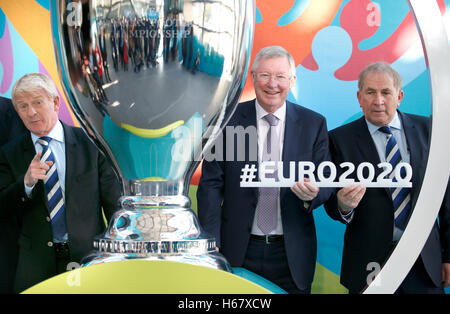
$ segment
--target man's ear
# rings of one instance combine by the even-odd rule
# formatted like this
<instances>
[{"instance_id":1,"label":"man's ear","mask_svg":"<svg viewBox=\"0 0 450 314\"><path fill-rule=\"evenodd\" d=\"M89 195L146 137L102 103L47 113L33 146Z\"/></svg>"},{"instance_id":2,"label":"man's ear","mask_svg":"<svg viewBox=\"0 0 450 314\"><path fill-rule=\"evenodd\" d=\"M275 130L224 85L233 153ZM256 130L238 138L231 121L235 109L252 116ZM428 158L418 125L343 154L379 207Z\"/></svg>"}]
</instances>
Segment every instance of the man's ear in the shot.
<instances>
[{"instance_id":1,"label":"man's ear","mask_svg":"<svg viewBox=\"0 0 450 314\"><path fill-rule=\"evenodd\" d=\"M60 100L59 96L55 96L53 100L55 112L58 112L59 110L60 104Z\"/></svg>"},{"instance_id":2,"label":"man's ear","mask_svg":"<svg viewBox=\"0 0 450 314\"><path fill-rule=\"evenodd\" d=\"M289 89L292 89L295 84L296 80L296 75L293 75L293 76L290 81L290 85Z\"/></svg>"},{"instance_id":3,"label":"man's ear","mask_svg":"<svg viewBox=\"0 0 450 314\"><path fill-rule=\"evenodd\" d=\"M359 89L357 92L357 98L360 105L361 108L361 92Z\"/></svg>"},{"instance_id":4,"label":"man's ear","mask_svg":"<svg viewBox=\"0 0 450 314\"><path fill-rule=\"evenodd\" d=\"M398 103L397 107L399 107L402 100L404 96L404 94L403 90L400 90L398 94Z\"/></svg>"}]
</instances>

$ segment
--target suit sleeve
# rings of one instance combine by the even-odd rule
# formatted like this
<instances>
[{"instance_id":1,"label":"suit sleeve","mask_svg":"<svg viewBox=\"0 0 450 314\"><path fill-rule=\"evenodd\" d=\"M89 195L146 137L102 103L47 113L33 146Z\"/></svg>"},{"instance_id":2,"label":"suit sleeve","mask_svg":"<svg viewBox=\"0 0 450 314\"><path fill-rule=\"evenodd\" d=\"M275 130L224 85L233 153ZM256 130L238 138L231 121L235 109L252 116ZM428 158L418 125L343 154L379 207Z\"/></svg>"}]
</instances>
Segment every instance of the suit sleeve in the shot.
<instances>
[{"instance_id":1,"label":"suit sleeve","mask_svg":"<svg viewBox=\"0 0 450 314\"><path fill-rule=\"evenodd\" d=\"M201 176L197 192L197 208L199 221L204 231L215 237L217 246L220 247L220 234L224 185L224 163L215 160L211 161L203 160L202 165L202 176Z\"/></svg>"},{"instance_id":2,"label":"suit sleeve","mask_svg":"<svg viewBox=\"0 0 450 314\"><path fill-rule=\"evenodd\" d=\"M3 150L0 149L0 214L0 218L8 216L12 216L16 214L19 209L24 207L25 204L29 201L26 195L24 185L24 175L15 178L12 172L11 166L10 166Z\"/></svg>"},{"instance_id":3,"label":"suit sleeve","mask_svg":"<svg viewBox=\"0 0 450 314\"><path fill-rule=\"evenodd\" d=\"M450 263L450 178L449 180L443 202L439 214L439 219L440 231L442 250L443 262Z\"/></svg>"},{"instance_id":4,"label":"suit sleeve","mask_svg":"<svg viewBox=\"0 0 450 314\"><path fill-rule=\"evenodd\" d=\"M106 159L102 153L98 152L98 165L100 188L100 198L104 213L108 223L112 217L114 213L119 207L119 199L121 195L121 189L118 178L114 172L110 162Z\"/></svg>"},{"instance_id":5,"label":"suit sleeve","mask_svg":"<svg viewBox=\"0 0 450 314\"><path fill-rule=\"evenodd\" d=\"M325 118L323 118L319 127L316 139L314 143L313 150L313 160L317 168L320 163L326 161L330 161L330 156L328 140L327 126ZM310 211L318 207L326 202L330 196L332 189L330 188L320 188L319 192L315 199L313 199L308 209ZM325 167L324 176L328 177L329 173L325 171L330 171Z\"/></svg>"},{"instance_id":6,"label":"suit sleeve","mask_svg":"<svg viewBox=\"0 0 450 314\"><path fill-rule=\"evenodd\" d=\"M338 208L337 193L340 190L334 187L331 191L329 199L325 202L324 207L328 215L333 219L341 222L345 224L350 223L344 219L340 212ZM338 165L344 161L342 157L338 146L335 139L331 133L329 139L329 143L330 151L332 162L336 165ZM341 167L337 167L338 171L337 176L338 178L340 174L339 172Z\"/></svg>"}]
</instances>

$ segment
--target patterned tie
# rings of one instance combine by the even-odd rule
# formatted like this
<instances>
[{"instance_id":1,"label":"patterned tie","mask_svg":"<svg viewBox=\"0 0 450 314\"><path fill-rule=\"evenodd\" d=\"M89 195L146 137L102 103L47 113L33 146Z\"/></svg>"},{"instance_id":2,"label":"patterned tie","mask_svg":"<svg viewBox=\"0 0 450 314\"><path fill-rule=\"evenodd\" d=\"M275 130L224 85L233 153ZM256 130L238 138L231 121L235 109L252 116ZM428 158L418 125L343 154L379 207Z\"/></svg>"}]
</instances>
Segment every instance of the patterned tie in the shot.
<instances>
[{"instance_id":1,"label":"patterned tie","mask_svg":"<svg viewBox=\"0 0 450 314\"><path fill-rule=\"evenodd\" d=\"M277 213L279 194L279 189L276 187L261 187L259 190L259 195L257 213L258 213L257 224L260 229L264 234L268 234L277 227ZM279 141L275 131L272 127L276 126L280 120L277 117L271 114L269 114L263 117L270 125L263 149L262 161L279 161ZM277 173L276 169L273 176L277 178ZM272 139L272 131L274 131L274 136Z\"/></svg>"},{"instance_id":2,"label":"patterned tie","mask_svg":"<svg viewBox=\"0 0 450 314\"><path fill-rule=\"evenodd\" d=\"M395 226L403 231L406 227L407 222L411 208L411 203L410 188L404 188L398 187L396 188L392 188L390 189L393 201L394 209ZM395 183L396 180L394 174L394 169L402 160L399 148L397 143L389 127L385 126L378 129L389 136L386 145L386 161L392 164L393 170L389 176ZM405 175L403 167L402 169L401 174L403 178Z\"/></svg>"},{"instance_id":3,"label":"patterned tie","mask_svg":"<svg viewBox=\"0 0 450 314\"><path fill-rule=\"evenodd\" d=\"M49 210L53 233L53 239L57 242L64 242L67 233L65 209L62 191L58 175L54 156L49 146L49 142L53 139L49 137L42 137L38 139L38 143L42 146L43 149L41 158L41 162L52 161L53 163L46 175L47 179L44 181L45 189L47 196Z\"/></svg>"}]
</instances>

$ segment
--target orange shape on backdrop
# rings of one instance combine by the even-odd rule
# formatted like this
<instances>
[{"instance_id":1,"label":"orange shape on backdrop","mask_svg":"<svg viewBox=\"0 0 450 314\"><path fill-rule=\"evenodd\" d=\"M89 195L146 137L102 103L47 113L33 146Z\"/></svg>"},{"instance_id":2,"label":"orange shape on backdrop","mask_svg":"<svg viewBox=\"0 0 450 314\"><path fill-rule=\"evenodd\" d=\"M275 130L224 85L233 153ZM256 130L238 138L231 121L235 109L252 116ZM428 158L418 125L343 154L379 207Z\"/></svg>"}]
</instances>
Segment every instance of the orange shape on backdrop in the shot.
<instances>
[{"instance_id":1,"label":"orange shape on backdrop","mask_svg":"<svg viewBox=\"0 0 450 314\"><path fill-rule=\"evenodd\" d=\"M274 0L256 0L257 6L262 16L262 22L255 24L255 30L251 61L251 65L255 56L260 49L266 46L278 45L283 47L290 52L296 62L296 65L300 64L303 60L311 51L311 45L314 37L319 30L331 23L337 12L343 0L311 0L307 7L299 17L289 24L282 26L277 25L278 21L293 5L295 0L276 1ZM255 97L253 86L251 82L251 75L247 75L247 79L241 97L241 101L251 100Z\"/></svg>"},{"instance_id":2,"label":"orange shape on backdrop","mask_svg":"<svg viewBox=\"0 0 450 314\"><path fill-rule=\"evenodd\" d=\"M255 24L255 31L250 66L259 50L266 46L278 45L283 47L290 52L296 62L296 65L300 64L303 60L310 52L313 39L317 32L331 23L340 7L342 0L311 0L307 7L299 17L289 24L282 26L277 25L278 21L293 5L296 0L285 0L281 1L271 0L256 0L256 4L262 16L262 22ZM245 101L255 98L253 86L249 72L239 101ZM201 163L196 170L191 181L191 185L198 185L199 179L201 175Z\"/></svg>"},{"instance_id":3,"label":"orange shape on backdrop","mask_svg":"<svg viewBox=\"0 0 450 314\"><path fill-rule=\"evenodd\" d=\"M22 0L0 0L0 6L5 14L13 25L22 38L34 52L44 67L45 67L60 91L63 91L59 78L53 48L51 25L50 16L50 12L41 6L36 1ZM71 109L67 108L70 114L75 126L80 126ZM67 104L68 103L64 93L61 93Z\"/></svg>"}]
</instances>

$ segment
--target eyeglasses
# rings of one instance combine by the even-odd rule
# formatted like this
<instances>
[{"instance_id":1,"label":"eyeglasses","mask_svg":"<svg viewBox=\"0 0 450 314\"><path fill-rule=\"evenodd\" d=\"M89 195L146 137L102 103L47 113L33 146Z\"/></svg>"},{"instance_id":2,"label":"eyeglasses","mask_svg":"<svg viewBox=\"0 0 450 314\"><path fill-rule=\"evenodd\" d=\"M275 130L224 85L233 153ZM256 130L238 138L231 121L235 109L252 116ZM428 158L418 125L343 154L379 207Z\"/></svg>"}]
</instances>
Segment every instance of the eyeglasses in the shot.
<instances>
[{"instance_id":1,"label":"eyeglasses","mask_svg":"<svg viewBox=\"0 0 450 314\"><path fill-rule=\"evenodd\" d=\"M278 83L285 84L289 82L291 80L292 76L289 76L285 74L272 74L264 72L260 72L262 73L255 73L256 79L262 83L266 83L269 82L270 78L273 77Z\"/></svg>"}]
</instances>

